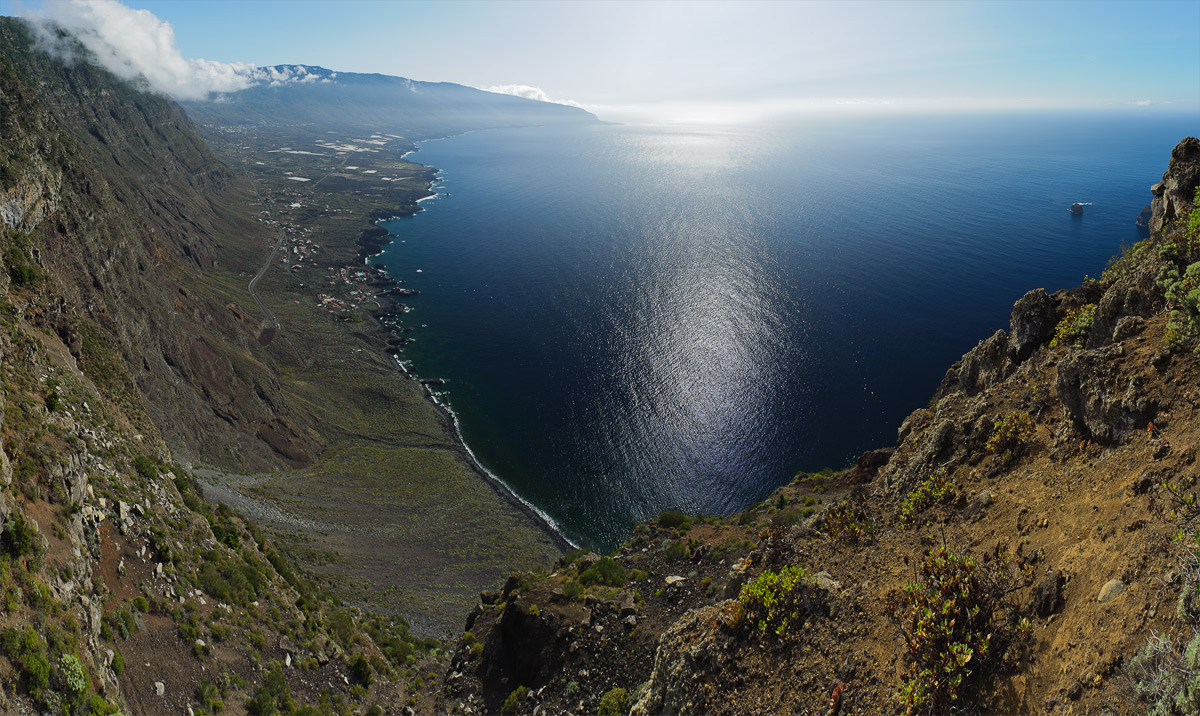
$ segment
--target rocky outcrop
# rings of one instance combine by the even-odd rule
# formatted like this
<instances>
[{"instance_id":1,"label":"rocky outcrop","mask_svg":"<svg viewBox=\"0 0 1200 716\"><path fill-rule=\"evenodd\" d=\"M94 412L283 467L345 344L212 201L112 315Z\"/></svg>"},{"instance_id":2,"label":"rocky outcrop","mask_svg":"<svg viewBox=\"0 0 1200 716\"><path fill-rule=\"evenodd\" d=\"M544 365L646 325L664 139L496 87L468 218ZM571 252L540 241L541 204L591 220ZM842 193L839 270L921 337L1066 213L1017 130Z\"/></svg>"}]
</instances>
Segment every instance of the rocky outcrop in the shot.
<instances>
[{"instance_id":1,"label":"rocky outcrop","mask_svg":"<svg viewBox=\"0 0 1200 716\"><path fill-rule=\"evenodd\" d=\"M639 690L639 698L630 711L630 716L648 716L660 714L683 716L705 713L711 689L705 689L706 677L720 670L720 655L725 652L725 635L719 630L709 627L721 618L722 605L715 605L687 612L661 636L650 678Z\"/></svg>"},{"instance_id":2,"label":"rocky outcrop","mask_svg":"<svg viewBox=\"0 0 1200 716\"><path fill-rule=\"evenodd\" d=\"M1152 232L1159 231L1172 221L1183 215L1186 208L1192 204L1196 188L1200 183L1200 139L1189 137L1182 141L1173 149L1170 161L1161 181L1151 188L1154 198L1151 204L1152 217L1148 223Z\"/></svg>"},{"instance_id":3,"label":"rocky outcrop","mask_svg":"<svg viewBox=\"0 0 1200 716\"><path fill-rule=\"evenodd\" d=\"M1063 297L1058 294L1050 296L1041 288L1030 291L1015 303L1010 318L1010 332L1008 346L1010 360L1021 362L1027 360L1036 349L1050 342L1060 317L1058 309Z\"/></svg>"},{"instance_id":4,"label":"rocky outcrop","mask_svg":"<svg viewBox=\"0 0 1200 716\"><path fill-rule=\"evenodd\" d=\"M1125 351L1124 347L1118 344L1099 349L1070 351L1059 364L1055 388L1059 399L1081 430L1091 438L1107 442L1120 440L1136 430L1143 430L1152 419L1157 409L1157 401L1148 389L1151 379L1140 373L1130 373L1118 364Z\"/></svg>"}]
</instances>

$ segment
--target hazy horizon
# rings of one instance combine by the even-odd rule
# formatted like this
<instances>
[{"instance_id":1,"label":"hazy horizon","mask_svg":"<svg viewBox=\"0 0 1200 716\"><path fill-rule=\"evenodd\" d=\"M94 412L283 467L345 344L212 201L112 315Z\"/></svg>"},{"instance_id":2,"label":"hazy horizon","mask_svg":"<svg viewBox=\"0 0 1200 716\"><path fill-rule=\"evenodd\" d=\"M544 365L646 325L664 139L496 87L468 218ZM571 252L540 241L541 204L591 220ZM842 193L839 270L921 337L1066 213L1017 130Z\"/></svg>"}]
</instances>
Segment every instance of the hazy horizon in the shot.
<instances>
[{"instance_id":1,"label":"hazy horizon","mask_svg":"<svg viewBox=\"0 0 1200 716\"><path fill-rule=\"evenodd\" d=\"M340 72L373 72L429 81L444 81L582 107L607 120L736 122L810 112L934 112L1095 109L1200 111L1200 0L1166 0L1159 2L604 2L300 2L117 2L113 0L0 1L0 13L55 21L77 33L106 66L125 77L144 75L157 90L181 99L199 99L261 83L305 80L275 75L260 68L283 64L319 65Z\"/></svg>"}]
</instances>

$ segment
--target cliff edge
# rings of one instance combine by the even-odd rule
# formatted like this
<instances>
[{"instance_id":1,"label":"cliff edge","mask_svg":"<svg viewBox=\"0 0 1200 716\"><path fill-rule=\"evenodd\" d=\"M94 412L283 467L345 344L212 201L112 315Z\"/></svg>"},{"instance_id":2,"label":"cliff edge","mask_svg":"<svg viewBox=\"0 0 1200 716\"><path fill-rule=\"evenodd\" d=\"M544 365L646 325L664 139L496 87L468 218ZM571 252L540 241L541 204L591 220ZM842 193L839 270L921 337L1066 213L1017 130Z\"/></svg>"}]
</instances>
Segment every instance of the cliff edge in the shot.
<instances>
[{"instance_id":1,"label":"cliff edge","mask_svg":"<svg viewBox=\"0 0 1200 716\"><path fill-rule=\"evenodd\" d=\"M855 468L840 473L801 475L760 505L727 519L668 513L637 527L631 539L610 557L572 552L549 573L516 575L499 592L482 594L445 680L445 707L480 713L786 714L983 713L1192 713L1198 708L1195 651L1200 641L1197 599L1200 575L1195 529L1196 447L1200 442L1197 279L1200 275L1200 212L1195 209L1200 141L1188 137L1176 147L1154 198L1153 236L1115 258L1101 279L1051 294L1034 289L1014 304L1009 329L991 335L950 368L929 403L902 421L894 447L865 454Z\"/></svg>"}]
</instances>

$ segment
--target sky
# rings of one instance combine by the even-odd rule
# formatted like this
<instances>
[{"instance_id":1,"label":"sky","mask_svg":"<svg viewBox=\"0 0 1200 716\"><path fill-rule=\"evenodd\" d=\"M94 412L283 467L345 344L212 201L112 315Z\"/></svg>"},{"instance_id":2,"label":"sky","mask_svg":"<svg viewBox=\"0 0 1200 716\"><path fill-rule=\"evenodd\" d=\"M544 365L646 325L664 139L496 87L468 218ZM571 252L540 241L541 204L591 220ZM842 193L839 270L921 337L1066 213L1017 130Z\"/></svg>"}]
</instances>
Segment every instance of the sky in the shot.
<instances>
[{"instance_id":1,"label":"sky","mask_svg":"<svg viewBox=\"0 0 1200 716\"><path fill-rule=\"evenodd\" d=\"M132 73L142 71L164 92L188 98L270 79L253 73L252 66L311 64L347 72L376 72L429 81L447 81L585 106L603 118L624 119L631 115L727 120L801 111L910 111L1125 108L1135 111L1200 111L1200 0L1072 2L970 1L715 2L535 1L249 0L81 1L0 0L0 15L52 16L65 23L98 28L116 63Z\"/></svg>"}]
</instances>

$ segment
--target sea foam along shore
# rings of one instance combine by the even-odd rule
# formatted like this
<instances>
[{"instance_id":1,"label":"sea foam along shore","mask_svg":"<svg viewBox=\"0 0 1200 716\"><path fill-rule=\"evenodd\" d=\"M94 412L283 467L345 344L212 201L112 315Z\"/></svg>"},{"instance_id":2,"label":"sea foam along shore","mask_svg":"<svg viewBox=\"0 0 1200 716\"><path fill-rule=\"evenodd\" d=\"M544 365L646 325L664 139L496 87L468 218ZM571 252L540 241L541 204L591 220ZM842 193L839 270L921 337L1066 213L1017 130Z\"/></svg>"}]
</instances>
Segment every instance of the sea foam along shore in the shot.
<instances>
[{"instance_id":1,"label":"sea foam along shore","mask_svg":"<svg viewBox=\"0 0 1200 716\"><path fill-rule=\"evenodd\" d=\"M535 521L541 524L544 530L563 551L576 548L580 546L569 538L553 518L520 495L500 477L482 465L463 437L458 416L448 404L440 400L427 384L422 384L427 399L450 420L453 426L453 434L456 444L468 458L471 468L492 486L505 499L516 508ZM420 380L402 362L398 356L393 356L396 366L407 379Z\"/></svg>"},{"instance_id":2,"label":"sea foam along shore","mask_svg":"<svg viewBox=\"0 0 1200 716\"><path fill-rule=\"evenodd\" d=\"M449 405L439 400L428 385L422 385L424 396L451 421L454 441L472 469L516 509L541 526L543 530L559 548L565 551L578 548L578 544L569 538L558 523L545 512L521 496L501 478L483 465L463 437L459 418ZM379 255L392 238L397 238L380 225L387 221L406 216L412 216L426 209L418 205L423 201L437 197L438 193L434 192L417 201L417 210L405 215L374 215L370 217L374 224L374 230L365 231L359 241L360 247L359 256L365 264L372 258ZM418 377L405 366L398 355L392 354L394 363L405 379L419 381ZM436 171L434 181L444 181L444 173ZM379 321L390 331L387 323ZM431 190L433 181L426 190ZM405 157L414 152L405 153Z\"/></svg>"}]
</instances>

